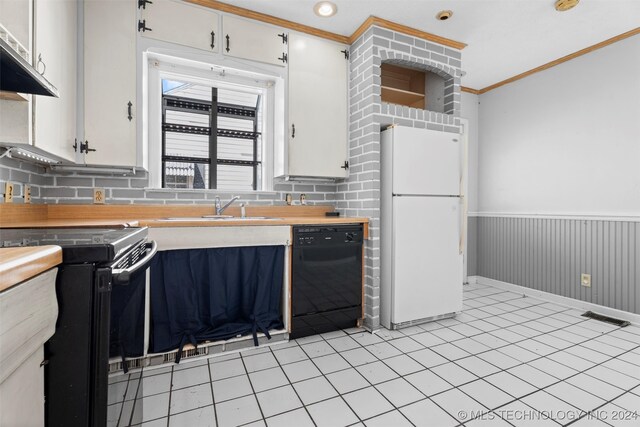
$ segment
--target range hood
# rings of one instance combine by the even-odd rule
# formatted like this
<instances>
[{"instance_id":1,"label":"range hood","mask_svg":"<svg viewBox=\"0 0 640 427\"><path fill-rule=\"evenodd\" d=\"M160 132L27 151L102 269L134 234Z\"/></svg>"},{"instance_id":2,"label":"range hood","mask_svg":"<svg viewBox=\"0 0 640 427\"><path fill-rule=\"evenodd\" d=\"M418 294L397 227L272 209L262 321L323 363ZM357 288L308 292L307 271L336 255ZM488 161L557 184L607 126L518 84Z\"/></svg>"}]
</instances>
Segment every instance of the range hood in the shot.
<instances>
[{"instance_id":1,"label":"range hood","mask_svg":"<svg viewBox=\"0 0 640 427\"><path fill-rule=\"evenodd\" d=\"M0 37L0 90L4 91L58 97L58 90L37 71L17 50L12 47L11 43Z\"/></svg>"}]
</instances>

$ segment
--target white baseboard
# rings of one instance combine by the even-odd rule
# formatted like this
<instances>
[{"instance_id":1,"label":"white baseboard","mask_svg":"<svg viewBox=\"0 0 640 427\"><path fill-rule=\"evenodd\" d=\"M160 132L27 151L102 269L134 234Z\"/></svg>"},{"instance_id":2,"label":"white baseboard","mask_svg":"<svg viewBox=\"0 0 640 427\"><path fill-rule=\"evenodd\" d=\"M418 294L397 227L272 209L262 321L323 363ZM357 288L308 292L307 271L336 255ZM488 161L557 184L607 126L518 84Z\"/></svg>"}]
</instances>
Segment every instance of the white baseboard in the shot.
<instances>
[{"instance_id":1,"label":"white baseboard","mask_svg":"<svg viewBox=\"0 0 640 427\"><path fill-rule=\"evenodd\" d=\"M468 276L467 279L467 284L472 285L478 284L478 280L479 276Z\"/></svg>"},{"instance_id":2,"label":"white baseboard","mask_svg":"<svg viewBox=\"0 0 640 427\"><path fill-rule=\"evenodd\" d=\"M468 276L469 283L482 284L496 287L508 291L514 292L560 305L570 308L581 310L590 311L607 316L631 322L636 325L640 325L640 315L625 311L611 308L596 304L554 294L517 285L480 276Z\"/></svg>"}]
</instances>

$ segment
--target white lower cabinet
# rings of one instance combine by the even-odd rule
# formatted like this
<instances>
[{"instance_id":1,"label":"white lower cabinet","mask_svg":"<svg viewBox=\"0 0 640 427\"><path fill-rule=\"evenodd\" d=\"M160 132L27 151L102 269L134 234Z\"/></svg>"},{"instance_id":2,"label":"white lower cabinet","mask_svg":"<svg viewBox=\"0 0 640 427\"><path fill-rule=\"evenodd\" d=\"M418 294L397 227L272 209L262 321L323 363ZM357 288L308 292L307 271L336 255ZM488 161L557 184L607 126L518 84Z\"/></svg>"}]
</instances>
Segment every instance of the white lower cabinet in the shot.
<instances>
[{"instance_id":1,"label":"white lower cabinet","mask_svg":"<svg viewBox=\"0 0 640 427\"><path fill-rule=\"evenodd\" d=\"M287 46L286 39L287 35L284 30L245 19L224 15L222 19L223 38L221 42L222 53L229 56L257 61L281 66L285 66L287 62Z\"/></svg>"},{"instance_id":2,"label":"white lower cabinet","mask_svg":"<svg viewBox=\"0 0 640 427\"><path fill-rule=\"evenodd\" d=\"M28 357L5 381L0 384L0 426L33 427L44 426L44 368L40 366L44 358L42 345Z\"/></svg>"},{"instance_id":3,"label":"white lower cabinet","mask_svg":"<svg viewBox=\"0 0 640 427\"><path fill-rule=\"evenodd\" d=\"M76 124L77 50L77 0L54 1L46 0L36 0L34 4L35 8L35 40L32 60L35 68L58 89L59 97L33 96L34 131L33 138L35 146L70 161L75 161L74 141L77 135Z\"/></svg>"},{"instance_id":4,"label":"white lower cabinet","mask_svg":"<svg viewBox=\"0 0 640 427\"><path fill-rule=\"evenodd\" d=\"M43 345L54 333L58 310L55 288L57 269L54 268L0 293L0 426L31 427L44 426L44 370L41 364L44 360Z\"/></svg>"},{"instance_id":5,"label":"white lower cabinet","mask_svg":"<svg viewBox=\"0 0 640 427\"><path fill-rule=\"evenodd\" d=\"M155 39L192 47L212 52L217 52L222 39L219 33L219 15L211 10L181 1L169 0L154 0L145 5L141 12L140 34L144 37Z\"/></svg>"},{"instance_id":6,"label":"white lower cabinet","mask_svg":"<svg viewBox=\"0 0 640 427\"><path fill-rule=\"evenodd\" d=\"M137 23L136 14L137 1L126 1L85 0L84 5L84 138L88 143L89 152L85 154L85 163L89 164L119 166L135 166L137 161L136 138L136 27Z\"/></svg>"},{"instance_id":7,"label":"white lower cabinet","mask_svg":"<svg viewBox=\"0 0 640 427\"><path fill-rule=\"evenodd\" d=\"M288 170L285 174L291 176L342 178L347 176L347 125L348 114L347 85L348 63L346 52L349 48L344 45L318 38L295 33L290 33L289 38L289 76L288 101L289 122L288 145Z\"/></svg>"}]
</instances>

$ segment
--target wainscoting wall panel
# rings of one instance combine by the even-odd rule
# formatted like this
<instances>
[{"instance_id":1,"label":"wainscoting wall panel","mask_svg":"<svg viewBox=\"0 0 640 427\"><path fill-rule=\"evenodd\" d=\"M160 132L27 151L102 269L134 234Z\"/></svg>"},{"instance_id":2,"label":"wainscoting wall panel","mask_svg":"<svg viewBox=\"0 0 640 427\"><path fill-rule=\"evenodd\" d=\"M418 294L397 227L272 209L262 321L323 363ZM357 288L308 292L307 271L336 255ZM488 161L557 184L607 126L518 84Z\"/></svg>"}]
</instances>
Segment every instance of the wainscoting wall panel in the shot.
<instances>
[{"instance_id":1,"label":"wainscoting wall panel","mask_svg":"<svg viewBox=\"0 0 640 427\"><path fill-rule=\"evenodd\" d=\"M478 217L469 216L467 219L467 248L466 252L467 256L467 276L477 276L477 269L478 249L477 244L478 232L477 234Z\"/></svg>"},{"instance_id":2,"label":"wainscoting wall panel","mask_svg":"<svg viewBox=\"0 0 640 427\"><path fill-rule=\"evenodd\" d=\"M472 230L477 232L477 253L473 254L473 247L469 244L469 275L477 275L596 304L640 314L640 222L554 218L504 217L490 217L480 216L469 220L470 242ZM591 274L591 288L581 286L581 273ZM473 230L472 222L478 229Z\"/></svg>"}]
</instances>

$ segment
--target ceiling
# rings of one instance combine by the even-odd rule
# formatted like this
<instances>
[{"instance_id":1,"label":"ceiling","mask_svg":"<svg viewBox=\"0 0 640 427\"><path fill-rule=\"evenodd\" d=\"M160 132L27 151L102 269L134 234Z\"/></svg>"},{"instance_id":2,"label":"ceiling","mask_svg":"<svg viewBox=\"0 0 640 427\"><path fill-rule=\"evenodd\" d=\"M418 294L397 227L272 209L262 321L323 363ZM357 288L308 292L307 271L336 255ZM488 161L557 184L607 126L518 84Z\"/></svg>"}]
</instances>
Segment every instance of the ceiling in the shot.
<instances>
[{"instance_id":1,"label":"ceiling","mask_svg":"<svg viewBox=\"0 0 640 427\"><path fill-rule=\"evenodd\" d=\"M314 0L222 0L227 3L339 34L349 36L371 15L468 44L463 51L463 70L466 74L462 81L463 86L480 89L628 31L640 26L640 0L583 0L573 9L562 13L554 10L554 0L335 0L339 12L332 18L319 18L313 12ZM435 19L436 12L447 8L455 13L449 21L439 21Z\"/></svg>"}]
</instances>

